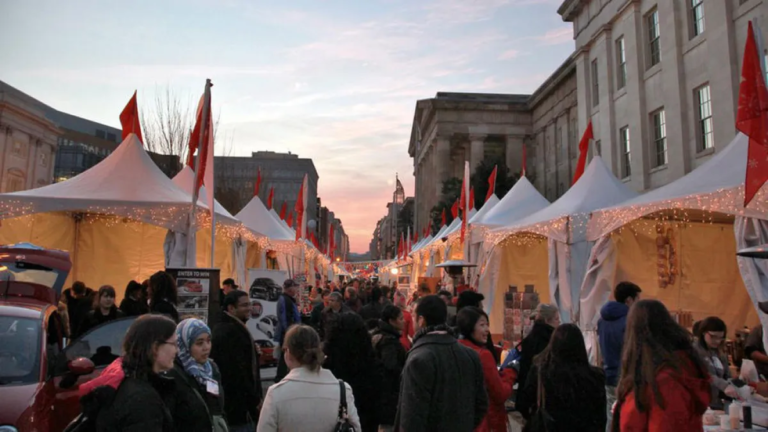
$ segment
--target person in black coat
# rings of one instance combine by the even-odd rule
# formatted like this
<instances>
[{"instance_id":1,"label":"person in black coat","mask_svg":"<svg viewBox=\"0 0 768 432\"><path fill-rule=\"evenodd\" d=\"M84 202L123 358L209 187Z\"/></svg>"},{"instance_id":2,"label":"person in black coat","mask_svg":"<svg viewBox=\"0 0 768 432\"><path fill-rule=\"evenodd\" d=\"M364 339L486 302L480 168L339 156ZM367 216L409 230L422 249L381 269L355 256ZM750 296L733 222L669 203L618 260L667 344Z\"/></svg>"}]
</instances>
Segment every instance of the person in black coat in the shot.
<instances>
[{"instance_id":1,"label":"person in black coat","mask_svg":"<svg viewBox=\"0 0 768 432\"><path fill-rule=\"evenodd\" d=\"M607 419L605 412L606 401L605 382L605 375L602 369L590 365L583 337L579 328L573 324L563 324L556 329L547 348L537 357L520 393L528 400L538 401L539 379L544 393L544 409L549 419L545 427L548 432L605 432ZM531 419L539 408L536 403L528 407L528 411L522 413L525 418ZM534 423L529 422L529 429Z\"/></svg>"},{"instance_id":2,"label":"person in black coat","mask_svg":"<svg viewBox=\"0 0 768 432\"><path fill-rule=\"evenodd\" d=\"M224 407L224 411L231 431L248 430L253 431L258 420L259 408L262 398L262 392L258 353L251 335L245 324L250 317L251 311L251 302L246 292L235 290L226 295L224 301L225 313L221 315L220 322L213 327L212 346L210 357L217 363L221 372L221 382L224 393L231 395Z\"/></svg>"},{"instance_id":3,"label":"person in black coat","mask_svg":"<svg viewBox=\"0 0 768 432\"><path fill-rule=\"evenodd\" d=\"M352 388L354 396L354 401L359 415L362 428L362 432L376 432L379 424L378 413L378 403L381 392L381 375L380 364L376 360L371 337L361 317L355 313L347 312L338 314L329 323L323 348L326 358L323 366L332 372L335 377L348 383Z\"/></svg>"},{"instance_id":4,"label":"person in black coat","mask_svg":"<svg viewBox=\"0 0 768 432\"><path fill-rule=\"evenodd\" d=\"M150 277L149 281L150 303L150 312L165 315L171 318L177 323L179 322L179 314L176 306L178 301L177 294L177 286L173 277L169 274L163 271L158 271Z\"/></svg>"},{"instance_id":5,"label":"person in black coat","mask_svg":"<svg viewBox=\"0 0 768 432\"><path fill-rule=\"evenodd\" d=\"M536 318L532 330L522 341L521 346L520 369L518 375L517 382L524 385L535 358L538 355L548 346L555 328L560 325L559 311L556 307L548 304L540 304L536 310ZM536 405L536 400L530 398L529 394L520 391L516 398L516 410L520 411L524 417L530 412L530 408Z\"/></svg>"},{"instance_id":6,"label":"person in black coat","mask_svg":"<svg viewBox=\"0 0 768 432\"><path fill-rule=\"evenodd\" d=\"M114 393L109 385L99 386L80 400L84 407L89 405L88 399L95 395L107 393L112 394L96 416L96 432L175 432L173 419L165 401L173 395L175 382L163 374L173 368L177 350L176 345L176 325L168 317L149 315L138 318L131 326L125 336L124 345L125 356L121 359L124 376Z\"/></svg>"},{"instance_id":7,"label":"person in black coat","mask_svg":"<svg viewBox=\"0 0 768 432\"><path fill-rule=\"evenodd\" d=\"M77 281L73 283L71 288L64 290L62 295L68 311L71 338L73 339L83 333L78 328L88 314L93 308L94 297L95 293L92 289L86 287L83 282Z\"/></svg>"},{"instance_id":8,"label":"person in black coat","mask_svg":"<svg viewBox=\"0 0 768 432\"><path fill-rule=\"evenodd\" d=\"M104 323L125 317L125 314L114 305L116 292L113 287L106 285L99 288L96 307L88 313L79 326L78 329L80 335L84 334L90 330Z\"/></svg>"},{"instance_id":9,"label":"person in black coat","mask_svg":"<svg viewBox=\"0 0 768 432\"><path fill-rule=\"evenodd\" d=\"M386 305L382 313L382 318L378 324L378 328L372 332L372 342L378 359L381 363L383 375L379 407L379 425L391 427L394 423L396 415L399 396L401 374L406 360L406 352L400 340L402 331L405 325L402 310L394 305Z\"/></svg>"},{"instance_id":10,"label":"person in black coat","mask_svg":"<svg viewBox=\"0 0 768 432\"><path fill-rule=\"evenodd\" d=\"M167 374L175 380L175 391L169 405L177 432L203 432L220 431L226 423L224 413L224 393L221 384L221 374L215 362L209 358L211 347L211 331L205 323L198 319L184 319L177 327L176 331L179 349L173 369Z\"/></svg>"},{"instance_id":11,"label":"person in black coat","mask_svg":"<svg viewBox=\"0 0 768 432\"><path fill-rule=\"evenodd\" d=\"M413 346L409 352L403 372L397 412L394 427L395 431L420 431L465 432L474 430L482 421L488 409L488 399L484 383L484 377L479 356L473 349L462 346L452 334L446 324L447 316L447 307L444 301L434 294L421 298L415 314L418 331L415 334Z\"/></svg>"},{"instance_id":12,"label":"person in black coat","mask_svg":"<svg viewBox=\"0 0 768 432\"><path fill-rule=\"evenodd\" d=\"M127 316L139 316L149 312L149 308L145 299L142 295L142 285L135 281L131 280L126 287L124 297L120 304L119 309Z\"/></svg>"},{"instance_id":13,"label":"person in black coat","mask_svg":"<svg viewBox=\"0 0 768 432\"><path fill-rule=\"evenodd\" d=\"M375 287L371 290L369 298L370 302L360 309L359 313L370 330L371 329L375 328L381 318L384 306L382 302L383 299L380 287Z\"/></svg>"}]
</instances>

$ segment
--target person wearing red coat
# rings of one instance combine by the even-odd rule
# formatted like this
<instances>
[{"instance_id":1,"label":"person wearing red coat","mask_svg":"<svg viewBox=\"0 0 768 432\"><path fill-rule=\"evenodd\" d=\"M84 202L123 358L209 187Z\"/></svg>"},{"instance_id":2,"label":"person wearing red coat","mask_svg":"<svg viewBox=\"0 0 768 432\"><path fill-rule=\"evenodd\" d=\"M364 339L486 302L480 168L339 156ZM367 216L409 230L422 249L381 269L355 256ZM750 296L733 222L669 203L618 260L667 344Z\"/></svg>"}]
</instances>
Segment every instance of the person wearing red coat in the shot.
<instances>
[{"instance_id":1,"label":"person wearing red coat","mask_svg":"<svg viewBox=\"0 0 768 432\"><path fill-rule=\"evenodd\" d=\"M675 432L703 430L702 417L709 405L711 397L710 380L707 369L700 357L695 352L691 335L674 321L663 304L655 300L642 300L633 305L628 314L621 377L617 391L618 403L614 411L613 431L628 432Z\"/></svg>"},{"instance_id":2,"label":"person wearing red coat","mask_svg":"<svg viewBox=\"0 0 768 432\"><path fill-rule=\"evenodd\" d=\"M406 352L410 350L412 344L411 341L414 335L414 326L412 314L407 310L405 294L396 291L394 298L395 306L399 307L402 311L405 324L401 334L400 340L403 347L405 348Z\"/></svg>"},{"instance_id":3,"label":"person wearing red coat","mask_svg":"<svg viewBox=\"0 0 768 432\"><path fill-rule=\"evenodd\" d=\"M457 324L459 332L462 338L459 342L463 345L476 351L479 355L484 377L484 381L489 401L488 412L480 425L476 428L474 432L507 432L507 415L505 403L510 397L517 377L517 371L511 368L506 368L499 372L497 368L494 355L486 348L485 343L489 334L489 322L487 314L477 307L470 306L461 309L457 316Z\"/></svg>"}]
</instances>

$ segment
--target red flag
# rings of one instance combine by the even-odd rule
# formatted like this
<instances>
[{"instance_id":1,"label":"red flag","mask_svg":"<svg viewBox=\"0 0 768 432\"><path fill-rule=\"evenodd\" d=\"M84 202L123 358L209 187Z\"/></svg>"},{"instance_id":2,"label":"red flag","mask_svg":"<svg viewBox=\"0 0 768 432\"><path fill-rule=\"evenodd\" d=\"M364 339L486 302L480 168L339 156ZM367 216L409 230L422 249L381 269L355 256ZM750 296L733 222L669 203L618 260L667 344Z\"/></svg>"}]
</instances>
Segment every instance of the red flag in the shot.
<instances>
[{"instance_id":1,"label":"red flag","mask_svg":"<svg viewBox=\"0 0 768 432\"><path fill-rule=\"evenodd\" d=\"M203 185L204 179L208 178L212 179L211 172L206 173L208 162L213 153L213 130L211 104L211 98L205 96L210 94L210 86L206 85L206 93L202 96L198 106L195 125L190 135L188 157L188 165L196 168L197 180L196 187L199 188ZM213 187L212 183L206 189L209 196L209 201L212 201ZM200 166L196 167L194 163L196 150L200 153L198 160L200 161ZM201 134L203 144L202 148L198 149L198 145L201 140ZM207 119L202 118L205 111ZM212 209L213 203L209 203ZM207 103L207 107L202 106Z\"/></svg>"},{"instance_id":2,"label":"red flag","mask_svg":"<svg viewBox=\"0 0 768 432\"><path fill-rule=\"evenodd\" d=\"M486 203L494 193L495 195L495 189L497 176L497 172L498 166L495 166L490 176L488 181L489 185L489 187L487 195L485 199Z\"/></svg>"},{"instance_id":3,"label":"red flag","mask_svg":"<svg viewBox=\"0 0 768 432\"><path fill-rule=\"evenodd\" d=\"M256 182L254 188L254 196L258 196L259 194L260 188L262 181L261 168L260 170L260 166L258 169Z\"/></svg>"},{"instance_id":4,"label":"red flag","mask_svg":"<svg viewBox=\"0 0 768 432\"><path fill-rule=\"evenodd\" d=\"M267 201L267 208L270 210L274 209L273 208L274 188L275 187L271 187L270 190Z\"/></svg>"},{"instance_id":5,"label":"red flag","mask_svg":"<svg viewBox=\"0 0 768 432\"><path fill-rule=\"evenodd\" d=\"M441 220L441 222L442 226L446 226L446 212L444 208L442 211Z\"/></svg>"},{"instance_id":6,"label":"red flag","mask_svg":"<svg viewBox=\"0 0 768 432\"><path fill-rule=\"evenodd\" d=\"M579 143L579 156L573 180L571 185L575 184L584 172L586 164L587 155L588 153L590 140L594 139L592 123L590 120L584 133Z\"/></svg>"},{"instance_id":7,"label":"red flag","mask_svg":"<svg viewBox=\"0 0 768 432\"><path fill-rule=\"evenodd\" d=\"M452 219L456 219L458 217L459 205L459 200L457 199L453 205L451 209Z\"/></svg>"},{"instance_id":8,"label":"red flag","mask_svg":"<svg viewBox=\"0 0 768 432\"><path fill-rule=\"evenodd\" d=\"M125 140L130 133L135 133L140 142L143 144L143 138L141 130L139 113L137 103L137 93L135 90L134 94L119 116L122 128L122 139Z\"/></svg>"},{"instance_id":9,"label":"red flag","mask_svg":"<svg viewBox=\"0 0 768 432\"><path fill-rule=\"evenodd\" d=\"M752 22L749 22L747 38L743 61L736 124L736 129L749 137L749 144L746 170L744 206L745 208L768 179L768 92L760 64L761 58L758 51Z\"/></svg>"},{"instance_id":10,"label":"red flag","mask_svg":"<svg viewBox=\"0 0 768 432\"><path fill-rule=\"evenodd\" d=\"M474 187L472 187L470 191L469 208L469 210L475 209L475 196Z\"/></svg>"},{"instance_id":11,"label":"red flag","mask_svg":"<svg viewBox=\"0 0 768 432\"><path fill-rule=\"evenodd\" d=\"M284 201L281 209L280 216L281 220L285 221L286 220L287 206L287 202Z\"/></svg>"},{"instance_id":12,"label":"red flag","mask_svg":"<svg viewBox=\"0 0 768 432\"><path fill-rule=\"evenodd\" d=\"M296 213L296 241L306 238L307 234L307 219L306 215L308 192L308 176L305 174L296 203L295 211Z\"/></svg>"},{"instance_id":13,"label":"red flag","mask_svg":"<svg viewBox=\"0 0 768 432\"><path fill-rule=\"evenodd\" d=\"M293 213L292 211L288 216L286 222L291 228L294 228L294 224Z\"/></svg>"}]
</instances>

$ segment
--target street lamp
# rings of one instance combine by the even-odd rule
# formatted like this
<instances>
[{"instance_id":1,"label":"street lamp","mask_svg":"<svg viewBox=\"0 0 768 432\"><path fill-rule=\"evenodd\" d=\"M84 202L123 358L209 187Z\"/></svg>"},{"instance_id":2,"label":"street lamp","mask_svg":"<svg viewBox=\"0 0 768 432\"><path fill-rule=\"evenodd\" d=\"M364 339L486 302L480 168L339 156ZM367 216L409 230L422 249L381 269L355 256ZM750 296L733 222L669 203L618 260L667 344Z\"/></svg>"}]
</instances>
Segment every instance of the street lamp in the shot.
<instances>
[{"instance_id":1,"label":"street lamp","mask_svg":"<svg viewBox=\"0 0 768 432\"><path fill-rule=\"evenodd\" d=\"M737 253L738 256L749 258L764 259L768 259L768 244L763 245L741 249Z\"/></svg>"},{"instance_id":2,"label":"street lamp","mask_svg":"<svg viewBox=\"0 0 768 432\"><path fill-rule=\"evenodd\" d=\"M390 273L393 275L397 275L399 273L399 269L395 267L390 270Z\"/></svg>"}]
</instances>

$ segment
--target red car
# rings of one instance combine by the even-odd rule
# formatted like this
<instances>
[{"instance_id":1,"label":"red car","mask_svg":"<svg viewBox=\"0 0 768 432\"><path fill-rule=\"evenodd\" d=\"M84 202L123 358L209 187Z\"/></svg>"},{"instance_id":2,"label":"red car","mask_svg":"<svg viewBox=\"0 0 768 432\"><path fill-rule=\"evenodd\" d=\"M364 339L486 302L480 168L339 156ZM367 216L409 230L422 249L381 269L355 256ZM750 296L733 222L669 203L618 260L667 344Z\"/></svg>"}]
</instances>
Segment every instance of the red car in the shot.
<instances>
[{"instance_id":1,"label":"red car","mask_svg":"<svg viewBox=\"0 0 768 432\"><path fill-rule=\"evenodd\" d=\"M261 355L259 361L261 367L273 366L277 366L277 360L275 360L273 354L275 347L274 343L272 341L264 339L254 340L255 345L261 348Z\"/></svg>"},{"instance_id":2,"label":"red car","mask_svg":"<svg viewBox=\"0 0 768 432\"><path fill-rule=\"evenodd\" d=\"M128 318L107 323L94 329L66 345L62 320L57 308L58 298L71 266L68 252L46 250L30 245L18 245L9 247L0 247L0 408L0 430L25 432L40 431L62 431L80 412L78 389L80 385L99 375L102 369L120 354L123 336L135 318Z\"/></svg>"}]
</instances>

